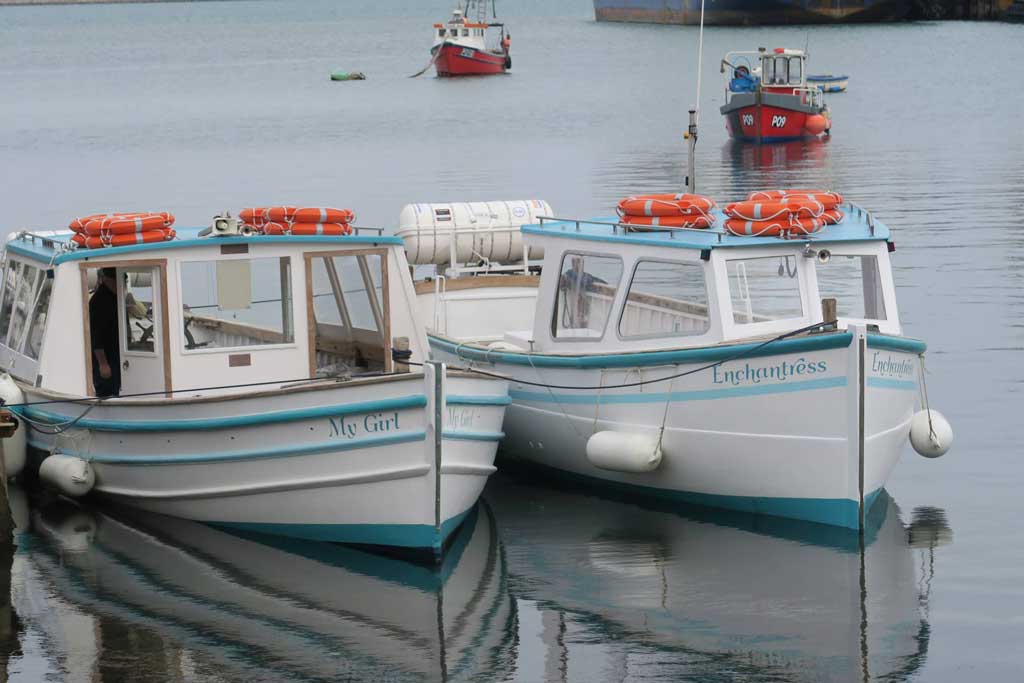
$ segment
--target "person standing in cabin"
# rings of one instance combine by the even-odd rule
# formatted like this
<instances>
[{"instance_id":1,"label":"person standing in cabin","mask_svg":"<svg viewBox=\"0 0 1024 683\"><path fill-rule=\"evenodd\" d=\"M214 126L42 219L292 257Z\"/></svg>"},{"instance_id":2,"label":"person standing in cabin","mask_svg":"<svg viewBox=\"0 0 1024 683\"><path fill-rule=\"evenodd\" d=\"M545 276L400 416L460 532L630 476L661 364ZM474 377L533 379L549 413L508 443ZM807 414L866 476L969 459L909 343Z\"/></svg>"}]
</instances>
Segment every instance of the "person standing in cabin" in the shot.
<instances>
[{"instance_id":1,"label":"person standing in cabin","mask_svg":"<svg viewBox=\"0 0 1024 683\"><path fill-rule=\"evenodd\" d=\"M501 45L503 50L506 55L510 53L510 44L511 40L510 38L510 34L505 34L501 41Z\"/></svg>"},{"instance_id":2,"label":"person standing in cabin","mask_svg":"<svg viewBox=\"0 0 1024 683\"><path fill-rule=\"evenodd\" d=\"M92 378L96 397L114 397L119 396L121 385L119 337L115 268L101 268L98 272L97 285L89 301L89 317L91 344L93 357Z\"/></svg>"}]
</instances>

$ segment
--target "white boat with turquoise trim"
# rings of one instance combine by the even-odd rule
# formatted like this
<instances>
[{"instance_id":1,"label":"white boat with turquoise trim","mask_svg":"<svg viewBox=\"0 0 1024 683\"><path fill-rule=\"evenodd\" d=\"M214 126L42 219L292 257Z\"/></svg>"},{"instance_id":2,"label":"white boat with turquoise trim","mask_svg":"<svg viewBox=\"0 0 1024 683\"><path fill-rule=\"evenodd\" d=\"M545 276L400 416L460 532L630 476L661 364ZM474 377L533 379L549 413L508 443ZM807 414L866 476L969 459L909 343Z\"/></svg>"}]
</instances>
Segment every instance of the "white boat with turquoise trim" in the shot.
<instances>
[{"instance_id":1,"label":"white boat with turquoise trim","mask_svg":"<svg viewBox=\"0 0 1024 683\"><path fill-rule=\"evenodd\" d=\"M889 256L894 247L889 229L862 208L847 206L830 216L839 222L801 235L787 227L780 236L738 236L723 229L724 217L717 209L708 214L709 229L627 225L624 218L586 220L544 219L522 227L521 255L544 254L541 261L520 260L517 273L483 264L469 269L456 262L454 245L434 261L445 275L416 284L436 359L510 377L513 403L505 417L503 455L567 476L642 495L858 528L903 452L914 420L917 447L934 457L949 447L948 427L935 410L914 418L925 342L903 336ZM476 233L453 226L450 239L488 243ZM427 229L406 236L408 246L436 234ZM837 313L823 313L823 304L837 306Z\"/></svg>"},{"instance_id":2,"label":"white boat with turquoise trim","mask_svg":"<svg viewBox=\"0 0 1024 683\"><path fill-rule=\"evenodd\" d=\"M92 492L138 508L227 527L302 538L402 548L440 556L446 540L473 507L493 467L507 395L506 382L448 370L439 362L414 372L394 359L425 360L427 345L401 240L362 229L350 235L249 234L231 222L226 236L210 237L195 229L180 230L173 240L116 247L72 248L70 233L18 233L7 239L0 304L0 368L11 375L2 381L4 398L26 421L29 444L44 456L39 475L71 496ZM96 398L95 316L90 315L90 292L106 285L116 306L116 335L120 396Z\"/></svg>"}]
</instances>

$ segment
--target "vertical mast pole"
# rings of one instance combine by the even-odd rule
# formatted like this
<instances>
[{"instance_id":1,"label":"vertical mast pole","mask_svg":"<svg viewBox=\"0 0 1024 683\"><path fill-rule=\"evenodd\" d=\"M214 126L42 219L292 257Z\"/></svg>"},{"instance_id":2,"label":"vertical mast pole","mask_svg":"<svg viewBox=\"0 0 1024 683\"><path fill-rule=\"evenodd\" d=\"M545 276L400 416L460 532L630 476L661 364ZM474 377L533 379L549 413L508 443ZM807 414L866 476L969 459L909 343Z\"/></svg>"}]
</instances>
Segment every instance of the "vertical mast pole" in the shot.
<instances>
[{"instance_id":1,"label":"vertical mast pole","mask_svg":"<svg viewBox=\"0 0 1024 683\"><path fill-rule=\"evenodd\" d=\"M687 191L691 193L696 193L695 150L698 134L699 111L702 77L703 34L705 1L701 0L701 9L699 35L696 102L693 108L689 110L689 122L687 131L684 137L688 140L688 171L686 179Z\"/></svg>"}]
</instances>

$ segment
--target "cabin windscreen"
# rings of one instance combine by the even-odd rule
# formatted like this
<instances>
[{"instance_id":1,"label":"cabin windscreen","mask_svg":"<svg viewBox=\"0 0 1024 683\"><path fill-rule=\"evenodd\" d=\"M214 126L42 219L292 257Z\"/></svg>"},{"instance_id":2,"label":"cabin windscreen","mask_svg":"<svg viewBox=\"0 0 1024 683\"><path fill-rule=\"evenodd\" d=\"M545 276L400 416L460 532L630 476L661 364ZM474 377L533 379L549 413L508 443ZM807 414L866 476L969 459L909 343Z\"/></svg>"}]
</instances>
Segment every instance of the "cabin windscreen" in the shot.
<instances>
[{"instance_id":1,"label":"cabin windscreen","mask_svg":"<svg viewBox=\"0 0 1024 683\"><path fill-rule=\"evenodd\" d=\"M639 260L636 266L619 322L619 335L625 338L646 338L688 336L704 334L710 327L707 290L703 265L698 263L667 262L652 260Z\"/></svg>"},{"instance_id":2,"label":"cabin windscreen","mask_svg":"<svg viewBox=\"0 0 1024 683\"><path fill-rule=\"evenodd\" d=\"M14 260L8 260L3 276L4 280L3 292L0 301L0 343L9 350L37 361L41 350L43 334L51 295L53 281L51 273L34 265Z\"/></svg>"},{"instance_id":3,"label":"cabin windscreen","mask_svg":"<svg viewBox=\"0 0 1024 683\"><path fill-rule=\"evenodd\" d=\"M837 316L841 318L864 320L887 320L879 265L877 256L855 255L833 255L827 263L817 263L816 270L819 292L821 298L835 298L837 302Z\"/></svg>"},{"instance_id":4,"label":"cabin windscreen","mask_svg":"<svg viewBox=\"0 0 1024 683\"><path fill-rule=\"evenodd\" d=\"M738 324L751 324L803 317L798 256L789 255L778 257L763 257L727 260L727 269L734 322Z\"/></svg>"},{"instance_id":5,"label":"cabin windscreen","mask_svg":"<svg viewBox=\"0 0 1024 683\"><path fill-rule=\"evenodd\" d=\"M312 345L314 349L313 371L316 376L349 376L389 370L388 314L384 257L380 254L336 255L313 255L310 259L311 299L315 330Z\"/></svg>"},{"instance_id":6,"label":"cabin windscreen","mask_svg":"<svg viewBox=\"0 0 1024 683\"><path fill-rule=\"evenodd\" d=\"M208 349L234 348L294 343L294 335L290 259L286 257L183 262L180 266L183 325L183 344L186 352Z\"/></svg>"},{"instance_id":7,"label":"cabin windscreen","mask_svg":"<svg viewBox=\"0 0 1024 683\"><path fill-rule=\"evenodd\" d=\"M603 336L623 271L622 260L616 257L600 256L571 252L563 254L557 291L557 297L552 324L552 337L556 339L600 340Z\"/></svg>"}]
</instances>

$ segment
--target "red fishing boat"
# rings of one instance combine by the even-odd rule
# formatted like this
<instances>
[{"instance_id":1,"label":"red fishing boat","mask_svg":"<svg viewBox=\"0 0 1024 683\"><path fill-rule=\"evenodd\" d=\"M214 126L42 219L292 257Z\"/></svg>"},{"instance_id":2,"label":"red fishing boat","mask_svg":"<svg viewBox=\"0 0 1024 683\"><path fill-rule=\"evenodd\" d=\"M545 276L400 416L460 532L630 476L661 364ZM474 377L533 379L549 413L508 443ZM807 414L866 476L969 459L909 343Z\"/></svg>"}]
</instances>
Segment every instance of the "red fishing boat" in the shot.
<instances>
[{"instance_id":1,"label":"red fishing boat","mask_svg":"<svg viewBox=\"0 0 1024 683\"><path fill-rule=\"evenodd\" d=\"M760 47L757 51L729 52L721 63L721 72L726 75L725 103L720 109L726 120L727 129L732 137L739 140L757 142L778 142L829 134L832 124L830 111L824 100L824 95L817 86L807 82L806 67L807 54L803 50L778 48L770 52Z\"/></svg>"},{"instance_id":2,"label":"red fishing boat","mask_svg":"<svg viewBox=\"0 0 1024 683\"><path fill-rule=\"evenodd\" d=\"M510 37L503 24L489 21L487 17L489 6L494 17L492 0L466 0L464 6L455 8L449 21L445 24L434 24L435 42L431 49L432 61L438 76L482 75L503 73L511 68Z\"/></svg>"}]
</instances>

